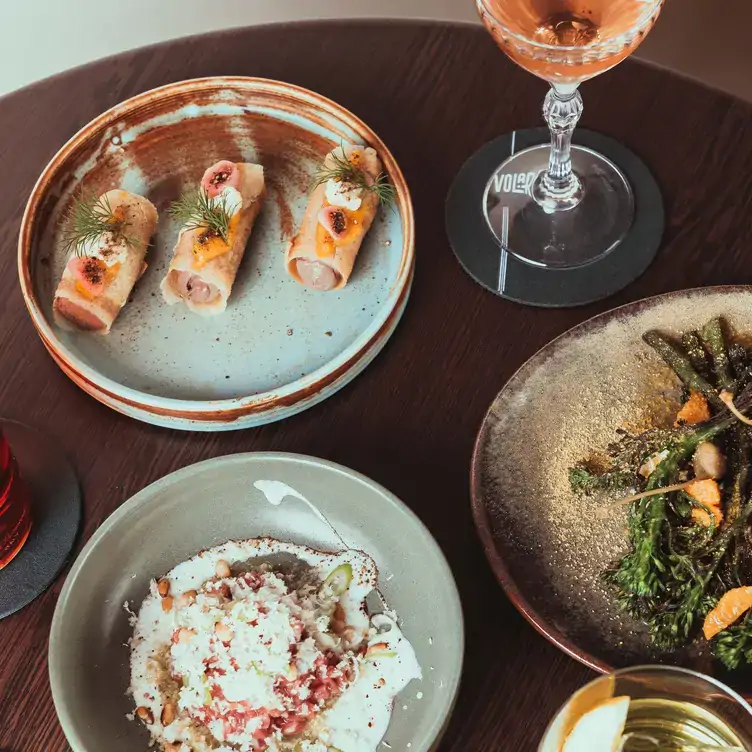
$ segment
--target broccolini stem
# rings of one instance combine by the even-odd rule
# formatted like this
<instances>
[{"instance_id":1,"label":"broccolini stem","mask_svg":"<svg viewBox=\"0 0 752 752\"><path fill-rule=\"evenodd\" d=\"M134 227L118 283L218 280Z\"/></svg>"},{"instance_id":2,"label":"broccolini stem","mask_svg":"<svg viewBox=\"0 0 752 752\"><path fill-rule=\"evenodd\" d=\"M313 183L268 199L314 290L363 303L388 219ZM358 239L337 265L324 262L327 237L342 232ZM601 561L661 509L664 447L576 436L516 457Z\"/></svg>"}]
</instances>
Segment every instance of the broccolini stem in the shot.
<instances>
[{"instance_id":1,"label":"broccolini stem","mask_svg":"<svg viewBox=\"0 0 752 752\"><path fill-rule=\"evenodd\" d=\"M718 387L733 390L734 382L723 332L723 321L719 318L714 318L702 327L700 336L712 358Z\"/></svg>"},{"instance_id":2,"label":"broccolini stem","mask_svg":"<svg viewBox=\"0 0 752 752\"><path fill-rule=\"evenodd\" d=\"M704 379L709 379L710 371L707 353L697 332L692 331L682 335L681 343L688 356L690 361L695 369Z\"/></svg>"},{"instance_id":3,"label":"broccolini stem","mask_svg":"<svg viewBox=\"0 0 752 752\"><path fill-rule=\"evenodd\" d=\"M655 330L647 332L643 335L643 340L657 352L661 357L674 371L679 378L687 387L703 394L716 409L723 410L724 406L713 386L695 370L689 358L659 333Z\"/></svg>"},{"instance_id":4,"label":"broccolini stem","mask_svg":"<svg viewBox=\"0 0 752 752\"><path fill-rule=\"evenodd\" d=\"M635 548L635 580L636 590L639 595L654 595L659 586L654 570L658 562L656 552L660 550L661 544L662 528L666 520L666 509L667 495L660 495L634 502L632 520L639 521L639 528L645 532L640 542L633 541ZM710 422L684 436L681 440L659 464L648 479L647 490L659 489L676 476L680 465L691 457L699 443L710 439L728 427L729 419Z\"/></svg>"}]
</instances>

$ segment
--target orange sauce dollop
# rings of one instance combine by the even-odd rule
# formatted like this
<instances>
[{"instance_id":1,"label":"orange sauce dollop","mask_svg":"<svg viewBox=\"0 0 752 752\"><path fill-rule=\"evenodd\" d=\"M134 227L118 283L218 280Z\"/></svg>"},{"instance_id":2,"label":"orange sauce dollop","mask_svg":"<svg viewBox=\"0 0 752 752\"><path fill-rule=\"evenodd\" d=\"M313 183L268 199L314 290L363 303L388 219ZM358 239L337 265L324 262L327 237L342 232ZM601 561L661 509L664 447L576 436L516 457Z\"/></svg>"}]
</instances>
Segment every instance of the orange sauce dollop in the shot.
<instances>
[{"instance_id":1,"label":"orange sauce dollop","mask_svg":"<svg viewBox=\"0 0 752 752\"><path fill-rule=\"evenodd\" d=\"M192 266L198 271L211 261L229 252L233 246L234 238L241 213L237 212L231 217L228 235L228 239L226 242L222 237L215 235L206 236L206 228L198 230L194 240L192 250L194 256Z\"/></svg>"},{"instance_id":2,"label":"orange sauce dollop","mask_svg":"<svg viewBox=\"0 0 752 752\"><path fill-rule=\"evenodd\" d=\"M338 207L343 213L347 222L347 226L344 235L336 240L332 237L327 229L319 222L317 222L316 239L316 245L315 252L318 257L330 257L334 255L338 246L349 244L358 238L362 233L363 218L365 214L363 203L361 207L355 211L351 211L341 207ZM324 208L330 206L329 202L325 200L323 204Z\"/></svg>"},{"instance_id":3,"label":"orange sauce dollop","mask_svg":"<svg viewBox=\"0 0 752 752\"><path fill-rule=\"evenodd\" d=\"M79 294L87 300L92 300L102 295L107 288L117 276L118 272L122 265L118 263L108 267L99 259L93 258L101 270L102 278L101 282L93 282L86 279L81 269L75 265L71 268L75 278L74 287Z\"/></svg>"}]
</instances>

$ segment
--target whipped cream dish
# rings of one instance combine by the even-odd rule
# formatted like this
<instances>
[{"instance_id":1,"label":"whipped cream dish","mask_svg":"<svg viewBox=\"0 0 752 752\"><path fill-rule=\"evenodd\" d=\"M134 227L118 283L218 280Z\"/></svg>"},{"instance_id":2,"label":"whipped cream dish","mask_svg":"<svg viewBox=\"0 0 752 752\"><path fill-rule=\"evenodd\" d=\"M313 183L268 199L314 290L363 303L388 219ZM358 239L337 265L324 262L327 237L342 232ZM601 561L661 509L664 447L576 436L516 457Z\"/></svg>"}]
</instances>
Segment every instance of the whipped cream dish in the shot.
<instances>
[{"instance_id":1,"label":"whipped cream dish","mask_svg":"<svg viewBox=\"0 0 752 752\"><path fill-rule=\"evenodd\" d=\"M390 614L367 615L364 598L377 586L378 574L374 561L365 553L352 549L333 554L268 538L228 542L195 555L150 584L150 590L133 622L130 693L136 706L134 717L144 723L158 748L166 752L375 752L388 727L395 697L412 680L422 676L414 650Z\"/></svg>"}]
</instances>

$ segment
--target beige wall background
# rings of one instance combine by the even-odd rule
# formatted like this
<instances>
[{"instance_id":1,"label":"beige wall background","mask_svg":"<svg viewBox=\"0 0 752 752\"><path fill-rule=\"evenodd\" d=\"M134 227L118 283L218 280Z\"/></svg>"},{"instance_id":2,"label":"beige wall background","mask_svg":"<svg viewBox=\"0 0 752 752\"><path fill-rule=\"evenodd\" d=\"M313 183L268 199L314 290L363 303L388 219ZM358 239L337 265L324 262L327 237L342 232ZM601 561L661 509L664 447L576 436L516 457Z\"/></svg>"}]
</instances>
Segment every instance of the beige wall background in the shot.
<instances>
[{"instance_id":1,"label":"beige wall background","mask_svg":"<svg viewBox=\"0 0 752 752\"><path fill-rule=\"evenodd\" d=\"M420 18L477 23L473 0L114 0L0 0L3 35L3 63L0 67L0 95L65 69L108 55L168 39L220 29L268 23L321 18ZM752 100L752 45L745 34L752 25L752 0L668 0L659 23L638 54L642 57Z\"/></svg>"},{"instance_id":2,"label":"beige wall background","mask_svg":"<svg viewBox=\"0 0 752 752\"><path fill-rule=\"evenodd\" d=\"M110 0L0 0L0 21L3 27L3 63L0 67L0 94L60 71L111 54L165 40L214 30L268 23L321 18L430 18L475 21L474 0Z\"/></svg>"}]
</instances>

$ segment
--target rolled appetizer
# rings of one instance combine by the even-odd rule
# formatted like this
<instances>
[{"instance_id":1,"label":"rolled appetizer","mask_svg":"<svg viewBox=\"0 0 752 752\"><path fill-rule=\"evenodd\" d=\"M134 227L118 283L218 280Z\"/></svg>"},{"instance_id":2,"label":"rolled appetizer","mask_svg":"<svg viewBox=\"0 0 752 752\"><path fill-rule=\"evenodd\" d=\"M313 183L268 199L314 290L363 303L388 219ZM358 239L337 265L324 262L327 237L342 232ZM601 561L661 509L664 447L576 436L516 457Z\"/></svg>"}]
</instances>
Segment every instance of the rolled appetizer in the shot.
<instances>
[{"instance_id":1,"label":"rolled appetizer","mask_svg":"<svg viewBox=\"0 0 752 752\"><path fill-rule=\"evenodd\" d=\"M157 223L157 210L151 202L141 196L122 190L111 190L99 196L83 196L74 202L68 227L62 236L70 255L54 297L53 308L56 320L62 325L71 324L78 329L107 334L121 309L125 304L135 284L146 268L145 255Z\"/></svg>"},{"instance_id":2,"label":"rolled appetizer","mask_svg":"<svg viewBox=\"0 0 752 752\"><path fill-rule=\"evenodd\" d=\"M266 192L263 167L257 164L231 162L224 159L207 169L197 190L187 192L171 209L171 214L183 222L168 272L161 284L162 295L168 304L183 303L191 310L202 316L217 315L225 310L255 220L259 212Z\"/></svg>"},{"instance_id":3,"label":"rolled appetizer","mask_svg":"<svg viewBox=\"0 0 752 752\"><path fill-rule=\"evenodd\" d=\"M375 150L369 147L345 144L328 153L318 174L298 233L291 242L286 253L286 270L300 284L316 290L325 291L343 288L351 275L359 249L377 213L380 204L388 204L394 198L394 189L383 172L381 162Z\"/></svg>"}]
</instances>

